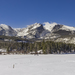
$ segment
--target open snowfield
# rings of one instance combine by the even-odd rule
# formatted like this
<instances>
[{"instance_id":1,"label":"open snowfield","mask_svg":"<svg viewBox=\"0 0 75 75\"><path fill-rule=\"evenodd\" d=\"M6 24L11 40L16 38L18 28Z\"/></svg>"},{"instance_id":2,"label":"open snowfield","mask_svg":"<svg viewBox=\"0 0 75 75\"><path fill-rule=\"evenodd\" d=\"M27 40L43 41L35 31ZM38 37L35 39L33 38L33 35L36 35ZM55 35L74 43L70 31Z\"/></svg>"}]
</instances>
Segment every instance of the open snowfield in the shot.
<instances>
[{"instance_id":1,"label":"open snowfield","mask_svg":"<svg viewBox=\"0 0 75 75\"><path fill-rule=\"evenodd\" d=\"M51 55L37 55L39 56L35 55L0 55L0 75L75 75L75 54L62 54L56 55L58 54L54 55L53 54Z\"/></svg>"}]
</instances>

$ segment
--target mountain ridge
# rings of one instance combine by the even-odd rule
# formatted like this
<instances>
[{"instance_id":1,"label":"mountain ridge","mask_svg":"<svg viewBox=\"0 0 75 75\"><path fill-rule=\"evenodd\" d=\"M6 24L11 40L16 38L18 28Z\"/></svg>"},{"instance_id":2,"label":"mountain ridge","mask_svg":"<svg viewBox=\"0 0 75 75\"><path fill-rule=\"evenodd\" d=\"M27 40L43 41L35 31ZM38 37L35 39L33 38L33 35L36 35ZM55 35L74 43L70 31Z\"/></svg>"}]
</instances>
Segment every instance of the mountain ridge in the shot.
<instances>
[{"instance_id":1,"label":"mountain ridge","mask_svg":"<svg viewBox=\"0 0 75 75\"><path fill-rule=\"evenodd\" d=\"M42 24L40 23L35 23L30 25L25 28L13 28L9 26L4 24L0 24L0 35L10 36L23 37L21 38L32 39L36 39L34 38L41 39L50 39L59 38L61 36L70 35L68 36L73 35L75 34L75 27L68 26L66 25L58 24L54 22L55 23L53 23L46 22Z\"/></svg>"}]
</instances>

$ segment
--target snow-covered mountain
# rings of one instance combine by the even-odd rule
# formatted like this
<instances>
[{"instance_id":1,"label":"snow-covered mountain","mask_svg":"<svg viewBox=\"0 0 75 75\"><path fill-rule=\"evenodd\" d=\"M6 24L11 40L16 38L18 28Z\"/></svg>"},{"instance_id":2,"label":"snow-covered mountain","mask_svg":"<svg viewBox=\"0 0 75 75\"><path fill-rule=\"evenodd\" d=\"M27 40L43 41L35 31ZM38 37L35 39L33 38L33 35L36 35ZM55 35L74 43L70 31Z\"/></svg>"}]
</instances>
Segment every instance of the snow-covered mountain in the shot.
<instances>
[{"instance_id":1,"label":"snow-covered mountain","mask_svg":"<svg viewBox=\"0 0 75 75\"><path fill-rule=\"evenodd\" d=\"M26 28L23 29L18 32L17 36L22 36L28 38L39 38L41 33L42 33L44 29L42 24L38 23L37 23L30 25Z\"/></svg>"},{"instance_id":2,"label":"snow-covered mountain","mask_svg":"<svg viewBox=\"0 0 75 75\"><path fill-rule=\"evenodd\" d=\"M15 32L14 29L9 26L4 24L0 24L0 35L11 36L16 36L17 34L16 30Z\"/></svg>"},{"instance_id":3,"label":"snow-covered mountain","mask_svg":"<svg viewBox=\"0 0 75 75\"><path fill-rule=\"evenodd\" d=\"M50 31L51 32L55 30L62 30L71 31L75 31L75 27L72 27L65 25L58 24L54 22L54 23L45 22L44 24L44 28Z\"/></svg>"},{"instance_id":4,"label":"snow-covered mountain","mask_svg":"<svg viewBox=\"0 0 75 75\"><path fill-rule=\"evenodd\" d=\"M75 27L72 27L64 25L58 24L54 22L55 23L52 23L46 22L42 24L38 23L35 23L31 25L29 25L25 28L13 28L9 26L4 24L0 24L0 35L11 36L15 36L19 37L17 36L29 39L36 38L41 39L45 38L43 39L48 39L52 38L50 39L54 38L52 39L56 38L67 35L72 36L70 35L75 35Z\"/></svg>"}]
</instances>

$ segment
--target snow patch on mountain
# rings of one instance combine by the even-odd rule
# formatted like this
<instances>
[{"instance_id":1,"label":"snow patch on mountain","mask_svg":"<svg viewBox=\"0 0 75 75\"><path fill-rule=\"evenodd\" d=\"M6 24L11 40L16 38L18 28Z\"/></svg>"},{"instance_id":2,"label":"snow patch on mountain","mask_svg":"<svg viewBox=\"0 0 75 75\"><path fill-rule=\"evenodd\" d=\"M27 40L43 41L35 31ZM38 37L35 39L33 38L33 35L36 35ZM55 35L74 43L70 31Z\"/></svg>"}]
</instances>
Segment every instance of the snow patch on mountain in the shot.
<instances>
[{"instance_id":1,"label":"snow patch on mountain","mask_svg":"<svg viewBox=\"0 0 75 75\"><path fill-rule=\"evenodd\" d=\"M54 26L58 24L54 22L52 23L46 22L42 23L44 24L44 28L50 31L51 32Z\"/></svg>"},{"instance_id":2,"label":"snow patch on mountain","mask_svg":"<svg viewBox=\"0 0 75 75\"><path fill-rule=\"evenodd\" d=\"M10 29L10 26L9 26L5 24L0 24L0 28L1 27L6 30Z\"/></svg>"},{"instance_id":3,"label":"snow patch on mountain","mask_svg":"<svg viewBox=\"0 0 75 75\"><path fill-rule=\"evenodd\" d=\"M27 28L31 29L35 29L39 27L40 27L41 24L39 23L35 23L31 25L27 25L29 26Z\"/></svg>"},{"instance_id":4,"label":"snow patch on mountain","mask_svg":"<svg viewBox=\"0 0 75 75\"><path fill-rule=\"evenodd\" d=\"M71 27L69 26L63 25L62 29L61 27L60 29L68 31L75 31L75 27Z\"/></svg>"},{"instance_id":5,"label":"snow patch on mountain","mask_svg":"<svg viewBox=\"0 0 75 75\"><path fill-rule=\"evenodd\" d=\"M68 37L64 38L59 38L56 40L54 41L59 42L70 43L75 44L75 37Z\"/></svg>"},{"instance_id":6,"label":"snow patch on mountain","mask_svg":"<svg viewBox=\"0 0 75 75\"><path fill-rule=\"evenodd\" d=\"M14 28L15 31L18 32L22 30L22 28Z\"/></svg>"},{"instance_id":7,"label":"snow patch on mountain","mask_svg":"<svg viewBox=\"0 0 75 75\"><path fill-rule=\"evenodd\" d=\"M27 31L29 30L25 28L21 30L17 33L17 36L25 36L29 33Z\"/></svg>"}]
</instances>

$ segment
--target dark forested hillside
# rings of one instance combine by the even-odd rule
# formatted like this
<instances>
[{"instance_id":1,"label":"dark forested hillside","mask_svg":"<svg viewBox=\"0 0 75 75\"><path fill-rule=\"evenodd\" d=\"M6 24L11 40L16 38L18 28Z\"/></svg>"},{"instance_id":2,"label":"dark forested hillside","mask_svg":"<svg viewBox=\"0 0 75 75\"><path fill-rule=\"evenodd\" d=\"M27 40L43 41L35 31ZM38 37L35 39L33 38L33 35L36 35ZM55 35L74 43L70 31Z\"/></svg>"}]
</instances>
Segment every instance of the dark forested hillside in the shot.
<instances>
[{"instance_id":1,"label":"dark forested hillside","mask_svg":"<svg viewBox=\"0 0 75 75\"><path fill-rule=\"evenodd\" d=\"M33 52L37 53L38 50L43 50L41 51L45 54L54 54L67 53L75 52L75 44L68 44L60 42L47 41L43 40L40 42L23 42L25 41L17 42L0 42L0 47L1 49L4 48L7 50L7 53L16 53L17 54L18 53L27 54L31 52Z\"/></svg>"}]
</instances>

